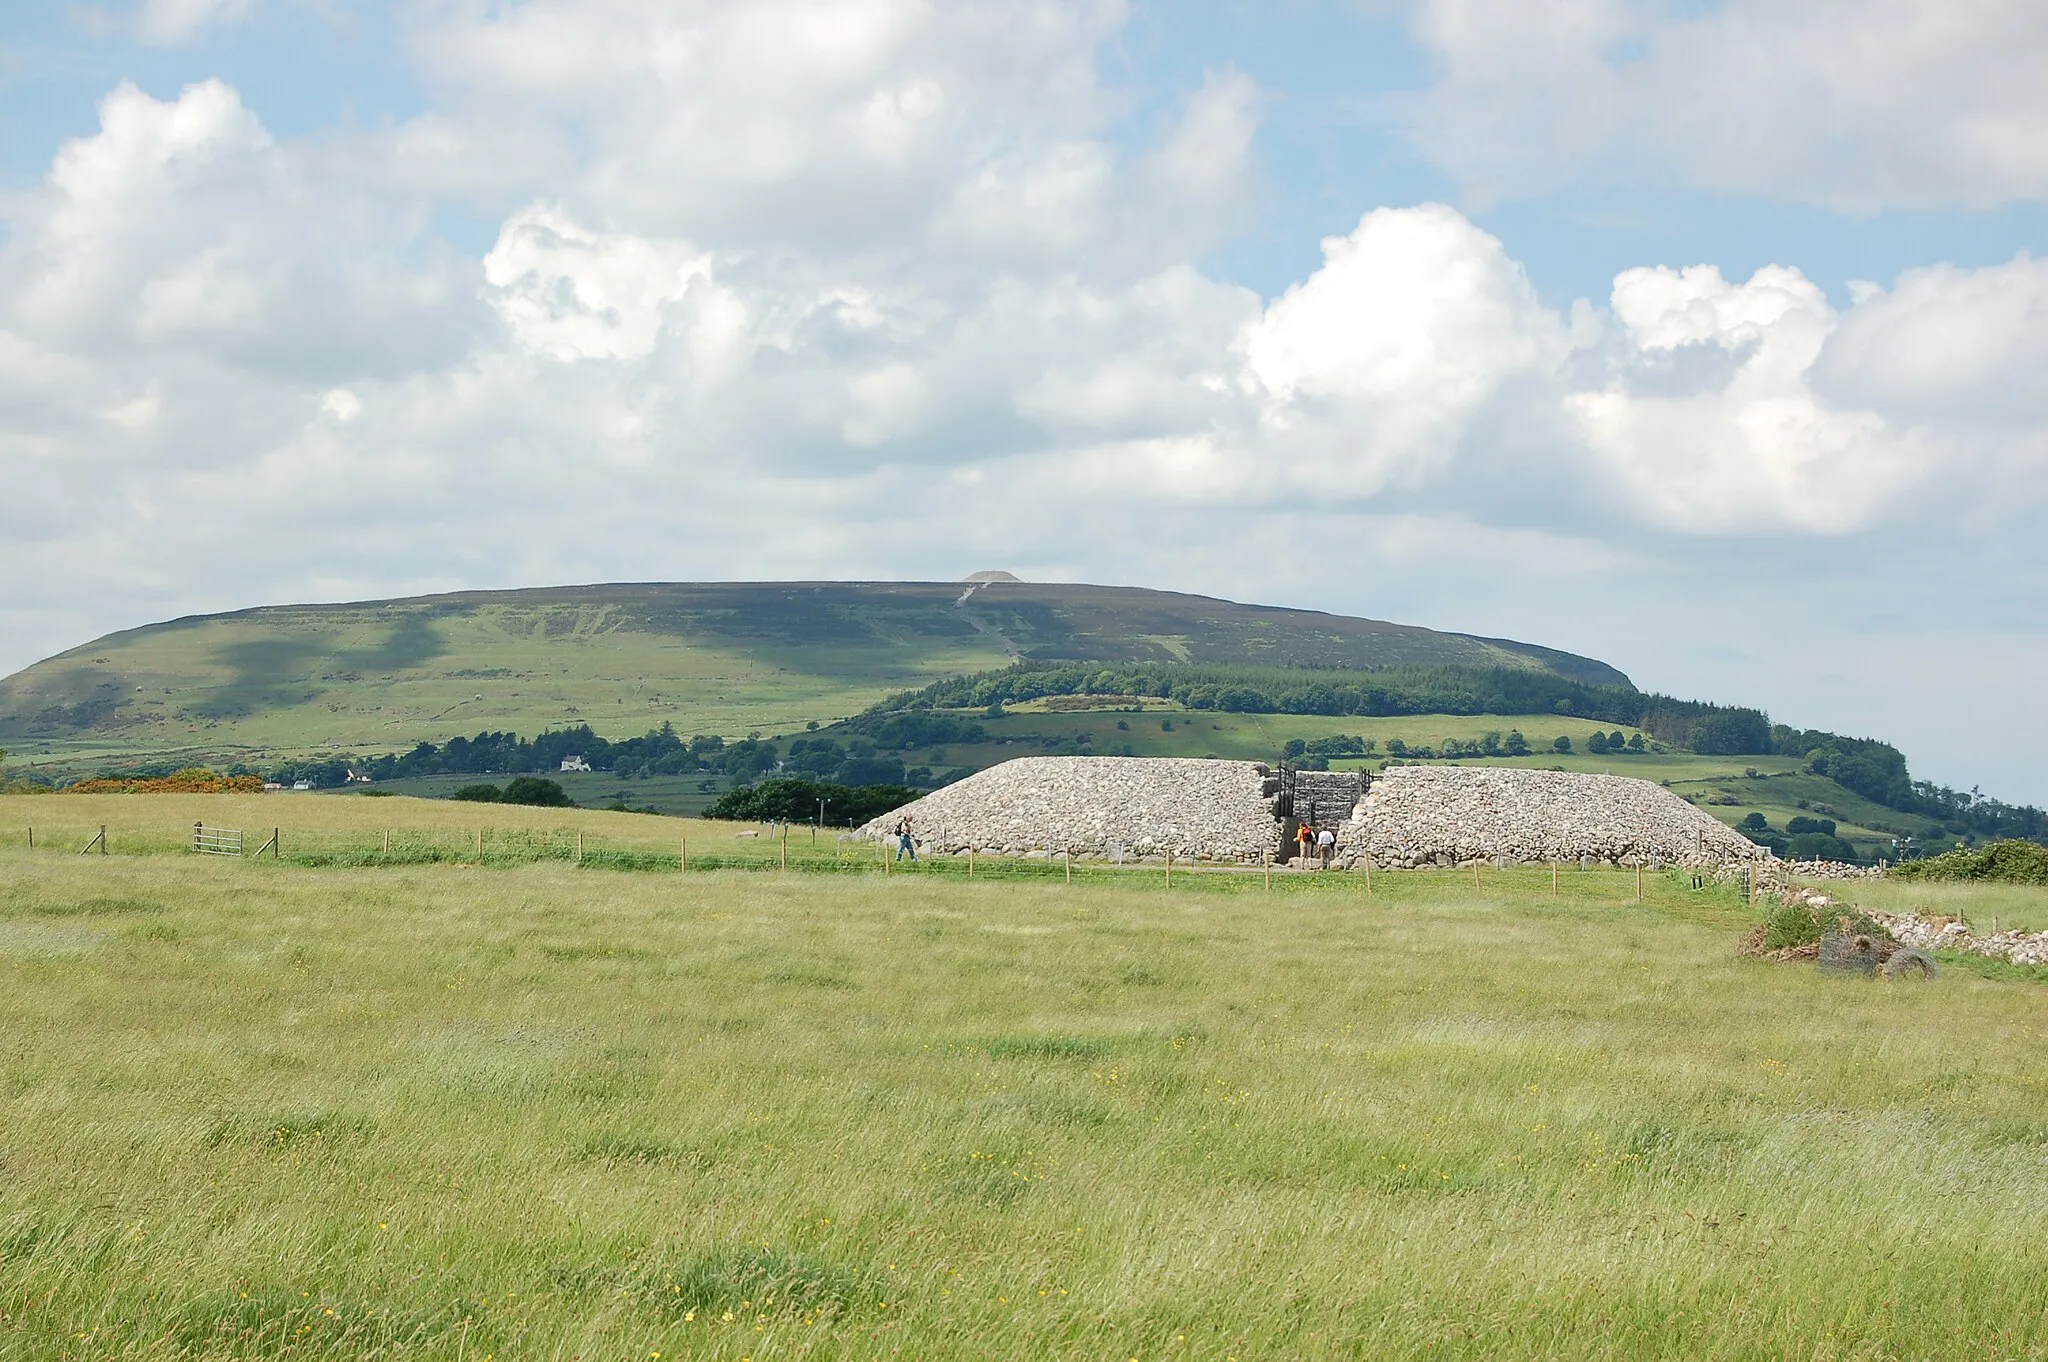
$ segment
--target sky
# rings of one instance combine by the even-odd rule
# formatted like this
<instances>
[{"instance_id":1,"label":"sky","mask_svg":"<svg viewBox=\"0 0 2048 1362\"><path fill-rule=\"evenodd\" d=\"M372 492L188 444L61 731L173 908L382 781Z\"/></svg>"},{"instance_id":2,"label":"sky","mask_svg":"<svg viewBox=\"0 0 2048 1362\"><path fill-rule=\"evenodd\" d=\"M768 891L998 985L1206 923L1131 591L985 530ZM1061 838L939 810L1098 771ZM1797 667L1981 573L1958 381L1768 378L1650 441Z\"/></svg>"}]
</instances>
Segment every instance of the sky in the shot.
<instances>
[{"instance_id":1,"label":"sky","mask_svg":"<svg viewBox=\"0 0 2048 1362\"><path fill-rule=\"evenodd\" d=\"M261 604L631 579L956 579L974 571L1190 591L1522 639L1604 658L1649 690L1767 708L1777 721L1894 741L1921 777L2046 804L2048 333L2048 9L2034 0L1358 0L1348 3L1110 0L100 0L0 12L0 674L123 626Z\"/></svg>"}]
</instances>

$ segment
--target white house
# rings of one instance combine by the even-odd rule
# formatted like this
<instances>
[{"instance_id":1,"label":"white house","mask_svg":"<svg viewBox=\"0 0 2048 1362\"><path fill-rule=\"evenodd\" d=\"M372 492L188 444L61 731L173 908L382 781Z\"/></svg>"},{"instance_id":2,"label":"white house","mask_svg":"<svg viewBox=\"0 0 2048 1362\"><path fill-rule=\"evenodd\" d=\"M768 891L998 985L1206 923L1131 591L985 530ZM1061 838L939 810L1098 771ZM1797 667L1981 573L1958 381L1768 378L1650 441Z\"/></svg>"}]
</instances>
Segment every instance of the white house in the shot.
<instances>
[{"instance_id":1,"label":"white house","mask_svg":"<svg viewBox=\"0 0 2048 1362\"><path fill-rule=\"evenodd\" d=\"M593 770L582 755L572 755L564 758L561 762L559 768L561 772L589 772Z\"/></svg>"}]
</instances>

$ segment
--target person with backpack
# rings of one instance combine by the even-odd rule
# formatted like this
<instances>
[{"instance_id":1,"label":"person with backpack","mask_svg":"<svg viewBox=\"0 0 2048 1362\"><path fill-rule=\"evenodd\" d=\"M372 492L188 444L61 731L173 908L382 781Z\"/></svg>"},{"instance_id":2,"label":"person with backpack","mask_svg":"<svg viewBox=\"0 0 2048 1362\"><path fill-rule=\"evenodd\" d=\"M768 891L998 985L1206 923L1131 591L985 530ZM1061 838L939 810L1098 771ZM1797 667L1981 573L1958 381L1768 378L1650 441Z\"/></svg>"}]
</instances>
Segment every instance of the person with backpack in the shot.
<instances>
[{"instance_id":1,"label":"person with backpack","mask_svg":"<svg viewBox=\"0 0 2048 1362\"><path fill-rule=\"evenodd\" d=\"M898 843L895 858L899 863L906 855L914 863L918 859L914 843L910 818L906 816L899 820L895 830Z\"/></svg>"}]
</instances>

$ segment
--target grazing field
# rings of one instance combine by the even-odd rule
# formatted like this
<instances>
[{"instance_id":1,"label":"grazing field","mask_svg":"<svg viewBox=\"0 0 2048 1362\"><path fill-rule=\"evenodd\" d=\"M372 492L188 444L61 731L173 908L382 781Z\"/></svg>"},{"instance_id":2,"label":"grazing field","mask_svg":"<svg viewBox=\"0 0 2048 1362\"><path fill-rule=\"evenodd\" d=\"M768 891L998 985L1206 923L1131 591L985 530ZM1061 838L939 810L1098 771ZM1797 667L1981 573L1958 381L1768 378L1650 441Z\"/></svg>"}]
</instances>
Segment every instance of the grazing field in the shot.
<instances>
[{"instance_id":1,"label":"grazing field","mask_svg":"<svg viewBox=\"0 0 2048 1362\"><path fill-rule=\"evenodd\" d=\"M2041 986L1950 971L1926 987L1843 980L1733 955L1750 910L1736 894L1612 872L1488 872L1278 876L1090 870L1069 886L1050 865L970 882L957 865L902 874L624 873L558 860L321 868L175 854L181 824L249 818L273 800L133 798L113 856L0 847L0 1358L664 1358L2037 1357L2048 1353L2048 1060L2040 1047ZM462 828L651 848L666 819L394 801L300 800L337 824L292 836L453 838ZM7 800L7 813L69 805L111 825L115 799Z\"/></svg>"}]
</instances>

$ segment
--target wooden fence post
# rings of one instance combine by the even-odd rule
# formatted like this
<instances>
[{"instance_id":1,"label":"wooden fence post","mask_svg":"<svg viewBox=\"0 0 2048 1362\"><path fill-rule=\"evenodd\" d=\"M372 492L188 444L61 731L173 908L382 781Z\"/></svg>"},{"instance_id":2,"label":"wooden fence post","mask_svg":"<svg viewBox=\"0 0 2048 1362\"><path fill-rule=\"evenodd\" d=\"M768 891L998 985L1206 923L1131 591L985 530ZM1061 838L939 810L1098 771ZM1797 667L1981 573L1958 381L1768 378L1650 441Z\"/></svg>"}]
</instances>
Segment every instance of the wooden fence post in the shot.
<instances>
[{"instance_id":1,"label":"wooden fence post","mask_svg":"<svg viewBox=\"0 0 2048 1362\"><path fill-rule=\"evenodd\" d=\"M786 872L788 868L788 825L786 819L782 825L782 829L780 853L780 869Z\"/></svg>"},{"instance_id":2,"label":"wooden fence post","mask_svg":"<svg viewBox=\"0 0 2048 1362\"><path fill-rule=\"evenodd\" d=\"M1559 898L1559 872L1557 863L1554 859L1551 863L1553 899Z\"/></svg>"},{"instance_id":3,"label":"wooden fence post","mask_svg":"<svg viewBox=\"0 0 2048 1362\"><path fill-rule=\"evenodd\" d=\"M1065 865L1065 882L1071 885L1072 879L1072 866L1071 847L1064 849Z\"/></svg>"},{"instance_id":4,"label":"wooden fence post","mask_svg":"<svg viewBox=\"0 0 2048 1362\"><path fill-rule=\"evenodd\" d=\"M1366 882L1366 889L1369 895L1372 891L1373 857L1367 852L1364 859Z\"/></svg>"},{"instance_id":5,"label":"wooden fence post","mask_svg":"<svg viewBox=\"0 0 2048 1362\"><path fill-rule=\"evenodd\" d=\"M967 874L970 879L974 876L975 868L975 851L974 847L970 845L967 850L968 858L968 863Z\"/></svg>"},{"instance_id":6,"label":"wooden fence post","mask_svg":"<svg viewBox=\"0 0 2048 1362\"><path fill-rule=\"evenodd\" d=\"M1173 853L1169 847L1165 854L1165 882L1167 889L1171 888Z\"/></svg>"},{"instance_id":7,"label":"wooden fence post","mask_svg":"<svg viewBox=\"0 0 2048 1362\"><path fill-rule=\"evenodd\" d=\"M682 873L687 873L688 866L687 851L687 836L679 836L679 865Z\"/></svg>"},{"instance_id":8,"label":"wooden fence post","mask_svg":"<svg viewBox=\"0 0 2048 1362\"><path fill-rule=\"evenodd\" d=\"M381 854L388 856L390 851L390 837L389 830L385 829L382 835L382 847Z\"/></svg>"},{"instance_id":9,"label":"wooden fence post","mask_svg":"<svg viewBox=\"0 0 2048 1362\"><path fill-rule=\"evenodd\" d=\"M1480 863L1476 860L1473 866L1474 872L1475 888L1475 892L1482 891Z\"/></svg>"},{"instance_id":10,"label":"wooden fence post","mask_svg":"<svg viewBox=\"0 0 2048 1362\"><path fill-rule=\"evenodd\" d=\"M1270 850L1262 849L1261 858L1265 890L1270 893L1271 885L1271 873Z\"/></svg>"},{"instance_id":11,"label":"wooden fence post","mask_svg":"<svg viewBox=\"0 0 2048 1362\"><path fill-rule=\"evenodd\" d=\"M1636 898L1638 902L1643 901L1644 895L1643 864L1639 853L1636 858Z\"/></svg>"},{"instance_id":12,"label":"wooden fence post","mask_svg":"<svg viewBox=\"0 0 2048 1362\"><path fill-rule=\"evenodd\" d=\"M584 859L584 830L578 829L577 836L576 861L579 865Z\"/></svg>"},{"instance_id":13,"label":"wooden fence post","mask_svg":"<svg viewBox=\"0 0 2048 1362\"><path fill-rule=\"evenodd\" d=\"M32 850L35 849L35 836L33 826L29 825L27 830L28 834L28 849Z\"/></svg>"}]
</instances>

